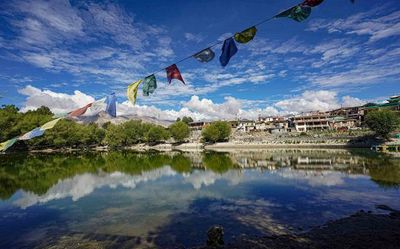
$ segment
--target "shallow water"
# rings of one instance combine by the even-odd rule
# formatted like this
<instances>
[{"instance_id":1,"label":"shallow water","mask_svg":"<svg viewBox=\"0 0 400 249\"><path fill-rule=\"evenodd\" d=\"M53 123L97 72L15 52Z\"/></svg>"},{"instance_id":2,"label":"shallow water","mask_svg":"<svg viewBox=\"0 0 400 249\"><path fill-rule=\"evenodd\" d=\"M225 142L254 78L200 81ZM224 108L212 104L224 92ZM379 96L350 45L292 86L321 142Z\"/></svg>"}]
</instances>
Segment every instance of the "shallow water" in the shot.
<instances>
[{"instance_id":1,"label":"shallow water","mask_svg":"<svg viewBox=\"0 0 400 249\"><path fill-rule=\"evenodd\" d=\"M216 224L224 226L226 242L244 234L252 236L267 234L281 234L306 231L327 221L345 217L361 209L377 212L374 205L383 204L400 210L400 160L373 153L367 150L267 150L263 151L239 151L231 153L147 153L119 152L84 154L18 154L0 155L0 248L64 248L81 246L85 248L145 248L152 245L161 248L174 247L178 245L195 246L205 244L207 228Z\"/></svg>"}]
</instances>

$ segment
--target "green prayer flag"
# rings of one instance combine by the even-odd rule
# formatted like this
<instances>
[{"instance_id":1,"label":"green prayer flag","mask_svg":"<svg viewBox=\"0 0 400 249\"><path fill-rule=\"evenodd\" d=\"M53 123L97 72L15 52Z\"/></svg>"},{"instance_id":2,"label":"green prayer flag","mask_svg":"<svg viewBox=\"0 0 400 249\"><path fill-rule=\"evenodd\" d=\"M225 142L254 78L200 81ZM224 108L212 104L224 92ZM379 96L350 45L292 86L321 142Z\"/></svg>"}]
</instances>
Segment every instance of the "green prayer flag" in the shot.
<instances>
[{"instance_id":1,"label":"green prayer flag","mask_svg":"<svg viewBox=\"0 0 400 249\"><path fill-rule=\"evenodd\" d=\"M143 80L139 80L135 82L128 86L127 90L127 94L128 98L129 99L131 103L135 105L137 96L138 89L140 84L141 84Z\"/></svg>"},{"instance_id":2,"label":"green prayer flag","mask_svg":"<svg viewBox=\"0 0 400 249\"><path fill-rule=\"evenodd\" d=\"M157 85L156 78L154 74L153 74L149 76L148 76L144 79L143 88L142 86L143 91L143 95L145 96L149 96L149 94L152 94L157 89Z\"/></svg>"},{"instance_id":3,"label":"green prayer flag","mask_svg":"<svg viewBox=\"0 0 400 249\"><path fill-rule=\"evenodd\" d=\"M236 33L234 36L235 40L240 43L247 43L253 39L255 37L257 30L255 26L253 26L239 33Z\"/></svg>"},{"instance_id":4,"label":"green prayer flag","mask_svg":"<svg viewBox=\"0 0 400 249\"><path fill-rule=\"evenodd\" d=\"M285 11L284 11L274 17L280 18L278 17L287 17L292 19L298 22L300 22L306 19L310 16L311 12L311 7L307 6L295 6L291 8Z\"/></svg>"},{"instance_id":5,"label":"green prayer flag","mask_svg":"<svg viewBox=\"0 0 400 249\"><path fill-rule=\"evenodd\" d=\"M2 143L0 143L0 151L5 151L13 145L14 145L14 144L17 140L17 138L13 138L13 139L8 140Z\"/></svg>"}]
</instances>

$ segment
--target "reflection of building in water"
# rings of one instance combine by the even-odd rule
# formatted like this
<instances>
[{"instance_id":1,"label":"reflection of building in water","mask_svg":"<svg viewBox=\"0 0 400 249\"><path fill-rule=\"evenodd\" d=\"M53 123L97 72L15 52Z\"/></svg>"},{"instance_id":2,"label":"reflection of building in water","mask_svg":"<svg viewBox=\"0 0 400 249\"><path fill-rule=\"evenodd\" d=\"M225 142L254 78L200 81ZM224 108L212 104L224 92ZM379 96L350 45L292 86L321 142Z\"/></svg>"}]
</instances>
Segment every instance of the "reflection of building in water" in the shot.
<instances>
[{"instance_id":1,"label":"reflection of building in water","mask_svg":"<svg viewBox=\"0 0 400 249\"><path fill-rule=\"evenodd\" d=\"M301 157L300 155L297 159L297 163L295 165L296 168L314 168L312 169L320 168L331 168L329 169L338 168L346 168L353 165L362 165L363 167L363 163L360 163L358 159L353 157L347 158L334 157L330 158L321 158Z\"/></svg>"},{"instance_id":2,"label":"reflection of building in water","mask_svg":"<svg viewBox=\"0 0 400 249\"><path fill-rule=\"evenodd\" d=\"M330 151L322 150L268 150L264 151L235 151L228 153L235 165L241 168L261 168L273 171L280 168L293 168L293 170L326 170L345 171L349 173L356 173L367 174L368 172L365 167L365 158L352 155L349 151L343 150L328 150Z\"/></svg>"}]
</instances>

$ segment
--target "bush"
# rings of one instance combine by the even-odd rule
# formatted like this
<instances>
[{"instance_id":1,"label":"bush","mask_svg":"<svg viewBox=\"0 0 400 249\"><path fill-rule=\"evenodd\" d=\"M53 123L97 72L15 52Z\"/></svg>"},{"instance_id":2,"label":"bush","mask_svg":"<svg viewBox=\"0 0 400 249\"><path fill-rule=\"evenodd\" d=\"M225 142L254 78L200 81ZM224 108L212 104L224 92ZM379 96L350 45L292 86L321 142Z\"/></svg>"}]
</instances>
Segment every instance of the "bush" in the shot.
<instances>
[{"instance_id":1,"label":"bush","mask_svg":"<svg viewBox=\"0 0 400 249\"><path fill-rule=\"evenodd\" d=\"M107 127L106 134L104 142L112 148L128 146L134 145L142 142L155 143L167 140L170 138L169 132L163 127L152 124L144 123L137 121L131 120L119 125L109 124Z\"/></svg>"},{"instance_id":2,"label":"bush","mask_svg":"<svg viewBox=\"0 0 400 249\"><path fill-rule=\"evenodd\" d=\"M147 142L150 143L156 143L167 140L170 138L170 135L168 131L164 128L160 126L152 126L148 131L146 137Z\"/></svg>"},{"instance_id":3,"label":"bush","mask_svg":"<svg viewBox=\"0 0 400 249\"><path fill-rule=\"evenodd\" d=\"M170 124L169 130L172 136L176 142L182 142L187 138L188 138L190 134L190 130L188 125L183 121L178 121L171 125Z\"/></svg>"},{"instance_id":4,"label":"bush","mask_svg":"<svg viewBox=\"0 0 400 249\"><path fill-rule=\"evenodd\" d=\"M375 132L376 135L381 137L385 139L388 139L391 132L392 132L398 128L400 121L399 117L395 112L388 110L376 110L378 111L373 111L368 113L366 116L366 124L371 130Z\"/></svg>"},{"instance_id":5,"label":"bush","mask_svg":"<svg viewBox=\"0 0 400 249\"><path fill-rule=\"evenodd\" d=\"M60 120L54 128L46 131L42 137L35 138L31 140L26 141L27 144L32 147L52 147L56 148L75 147L84 147L96 145L100 144L103 140L105 136L105 131L94 124L85 125L76 123L76 122L69 120Z\"/></svg>"},{"instance_id":6,"label":"bush","mask_svg":"<svg viewBox=\"0 0 400 249\"><path fill-rule=\"evenodd\" d=\"M203 129L202 134L203 140L207 142L213 142L211 143L227 141L228 140L231 133L231 127L229 123L224 121L217 121L212 123L208 126Z\"/></svg>"}]
</instances>

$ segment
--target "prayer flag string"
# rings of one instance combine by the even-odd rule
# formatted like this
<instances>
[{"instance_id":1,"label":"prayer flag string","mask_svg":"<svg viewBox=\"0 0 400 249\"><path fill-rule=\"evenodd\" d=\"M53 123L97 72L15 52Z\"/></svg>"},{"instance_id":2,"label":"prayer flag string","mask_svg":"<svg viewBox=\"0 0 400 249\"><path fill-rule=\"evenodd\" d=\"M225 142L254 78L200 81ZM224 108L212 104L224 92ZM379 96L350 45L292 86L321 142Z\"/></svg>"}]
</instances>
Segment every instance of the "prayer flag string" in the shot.
<instances>
[{"instance_id":1,"label":"prayer flag string","mask_svg":"<svg viewBox=\"0 0 400 249\"><path fill-rule=\"evenodd\" d=\"M324 0L304 0L304 1L278 14L261 21L240 32L236 33L232 36L228 37L224 40L220 40L200 51L189 56L185 57L169 66L161 68L161 69L152 73L148 76L144 78L143 91L143 96L149 96L149 94L154 92L157 87L155 75L160 72L166 71L169 84L170 84L172 79L179 79L184 85L185 82L176 64L178 64L187 60L193 58L203 63L207 63L214 59L215 55L213 48L223 43L220 59L220 63L224 67L227 65L229 61L237 52L235 41L243 44L253 40L257 32L257 27L270 21L277 18L284 17L290 18L298 22L303 21L309 17L313 8L324 2ZM132 90L128 90L128 97L134 105L136 101L137 88L132 94ZM355 0L349 0L354 4ZM132 89L132 84L128 87ZM138 83L137 87L139 87Z\"/></svg>"}]
</instances>

